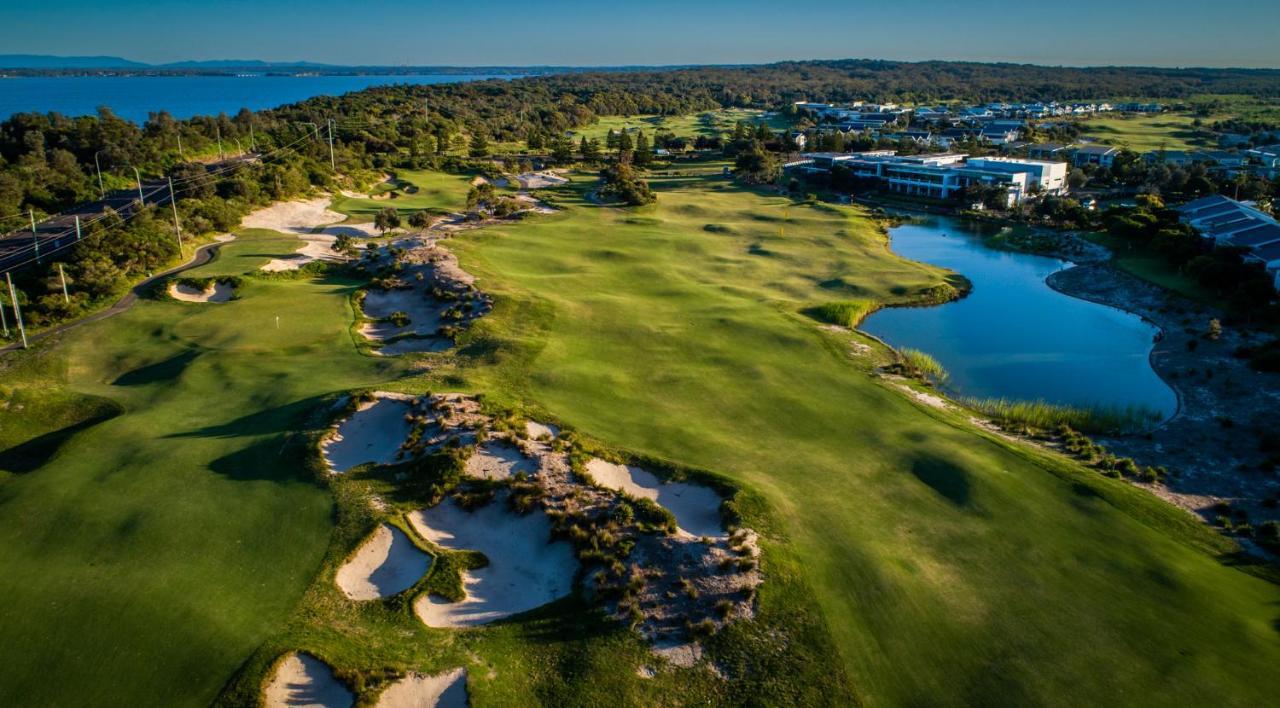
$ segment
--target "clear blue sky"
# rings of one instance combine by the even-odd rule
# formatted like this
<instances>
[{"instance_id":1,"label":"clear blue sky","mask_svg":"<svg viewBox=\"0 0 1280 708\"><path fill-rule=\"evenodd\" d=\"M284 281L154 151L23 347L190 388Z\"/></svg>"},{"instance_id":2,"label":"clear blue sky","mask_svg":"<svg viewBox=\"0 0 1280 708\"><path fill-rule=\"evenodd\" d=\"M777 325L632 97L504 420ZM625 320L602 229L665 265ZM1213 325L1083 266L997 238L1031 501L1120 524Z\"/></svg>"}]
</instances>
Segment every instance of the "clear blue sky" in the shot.
<instances>
[{"instance_id":1,"label":"clear blue sky","mask_svg":"<svg viewBox=\"0 0 1280 708\"><path fill-rule=\"evenodd\" d=\"M205 59L307 60L343 64L490 65L578 65L740 63L829 58L948 59L1078 65L1137 64L1146 65L1280 67L1280 2L1273 0L1082 0L1048 3L1031 0L964 0L760 2L753 0L653 0L637 3L487 0L368 0L295 2L279 0L0 0L0 52L72 55L109 54L147 62Z\"/></svg>"}]
</instances>

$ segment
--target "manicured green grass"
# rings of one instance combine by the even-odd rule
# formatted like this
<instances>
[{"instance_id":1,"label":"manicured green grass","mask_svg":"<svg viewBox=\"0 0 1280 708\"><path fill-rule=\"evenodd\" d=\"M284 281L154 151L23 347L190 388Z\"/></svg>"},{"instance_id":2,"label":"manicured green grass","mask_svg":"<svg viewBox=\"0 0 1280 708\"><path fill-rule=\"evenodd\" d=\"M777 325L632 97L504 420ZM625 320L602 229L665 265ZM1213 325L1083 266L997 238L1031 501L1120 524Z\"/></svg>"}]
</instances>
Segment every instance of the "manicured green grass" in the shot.
<instances>
[{"instance_id":1,"label":"manicured green grass","mask_svg":"<svg viewBox=\"0 0 1280 708\"><path fill-rule=\"evenodd\" d=\"M1098 704L1122 701L1170 705L1199 700L1238 705L1266 703L1277 689L1280 636L1275 627L1280 589L1212 556L1231 545L1152 496L1074 465L974 431L961 416L923 409L868 377L869 364L850 356L841 336L822 332L796 311L833 298L899 298L939 281L935 271L896 260L871 224L849 208L790 206L784 236L777 235L785 199L761 197L712 179L666 183L655 206L626 212L565 198L572 211L515 227L472 232L455 242L464 262L498 298L495 313L478 324L474 366L454 373L497 399L535 400L563 421L610 443L720 472L762 494L777 520L775 558L803 568L838 644L839 656L859 695L873 705Z\"/></svg>"},{"instance_id":2,"label":"manicured green grass","mask_svg":"<svg viewBox=\"0 0 1280 708\"><path fill-rule=\"evenodd\" d=\"M414 211L425 209L454 212L463 210L473 175L458 175L425 170L401 170L396 173L396 178L410 185L414 189L397 188L398 196L394 198L380 199L354 198L339 196L334 199L333 209L350 215L354 221L371 221L377 212L388 207L396 208L403 217ZM390 192L387 187L379 187L376 192Z\"/></svg>"},{"instance_id":3,"label":"manicured green grass","mask_svg":"<svg viewBox=\"0 0 1280 708\"><path fill-rule=\"evenodd\" d=\"M300 430L308 427L318 396L396 376L395 363L358 356L346 328L353 317L347 298L355 284L334 279L248 280L237 301L213 305L143 300L124 314L71 331L60 341L5 361L4 385L36 386L66 396L97 396L117 402L125 412L68 437L41 466L0 480L0 637L21 638L0 647L0 703L11 705L206 705L245 657L277 628L311 580L329 541L332 500L303 469ZM251 234L224 247L223 259L189 273L195 277L226 273L230 263L255 263L298 248L296 238Z\"/></svg>"},{"instance_id":4,"label":"manicured green grass","mask_svg":"<svg viewBox=\"0 0 1280 708\"><path fill-rule=\"evenodd\" d=\"M1208 137L1207 128L1203 134L1193 124L1194 116L1183 114L1152 114L1146 115L1121 116L1090 119L1081 125L1084 131L1104 143L1130 149L1139 152L1166 150L1186 151L1217 146ZM1206 127L1213 119L1201 119Z\"/></svg>"},{"instance_id":5,"label":"manicured green grass","mask_svg":"<svg viewBox=\"0 0 1280 708\"><path fill-rule=\"evenodd\" d=\"M384 671L469 666L476 705L835 704L1265 704L1279 689L1278 587L1214 557L1233 550L1229 542L1146 493L1066 461L973 429L962 414L923 408L871 375L886 354L851 354L852 333L824 331L804 312L828 302L906 302L929 294L946 274L893 256L883 233L859 207L809 206L739 188L706 168L654 179L658 204L629 211L587 203L588 179L554 190L566 212L460 234L448 242L496 305L463 339L458 358L403 379L407 364L357 355L349 333L351 282L328 277L247 278L236 301L218 306L146 301L128 313L75 331L0 375L0 384L47 382L75 395L109 396L126 412L71 436L42 467L0 481L0 636L31 638L0 647L0 703L49 704L203 704L242 666L224 702L250 702L269 663L286 649L312 650L353 679ZM491 406L516 406L567 425L606 445L710 470L745 488L740 512L764 536L759 617L714 639L711 657L744 678L728 684L702 669L635 676L647 653L640 641L568 599L517 620L473 631L449 632L422 627L405 602L350 604L332 587L332 571L374 522L355 478L318 486L308 445L336 394L358 387L475 391ZM191 277L234 274L296 247L289 239L254 232Z\"/></svg>"},{"instance_id":6,"label":"manicured green grass","mask_svg":"<svg viewBox=\"0 0 1280 708\"><path fill-rule=\"evenodd\" d=\"M731 132L736 122L741 121L754 125L764 120L774 131L786 129L789 125L785 117L775 112L766 118L763 111L744 109L724 109L680 116L643 115L627 116L603 116L592 124L573 131L575 139L584 136L604 140L608 131L642 130L651 136L656 132L669 132L684 137L709 136Z\"/></svg>"}]
</instances>

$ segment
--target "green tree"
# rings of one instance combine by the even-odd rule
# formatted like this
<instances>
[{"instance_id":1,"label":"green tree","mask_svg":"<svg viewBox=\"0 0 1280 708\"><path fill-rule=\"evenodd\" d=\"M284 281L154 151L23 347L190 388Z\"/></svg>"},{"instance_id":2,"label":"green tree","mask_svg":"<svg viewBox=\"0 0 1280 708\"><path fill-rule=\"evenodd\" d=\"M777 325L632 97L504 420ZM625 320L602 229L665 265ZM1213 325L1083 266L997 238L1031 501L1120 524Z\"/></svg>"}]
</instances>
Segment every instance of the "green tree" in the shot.
<instances>
[{"instance_id":1,"label":"green tree","mask_svg":"<svg viewBox=\"0 0 1280 708\"><path fill-rule=\"evenodd\" d=\"M397 228L401 226L401 219L396 209L392 207L387 207L380 210L375 216L374 224L377 229L384 234L392 229Z\"/></svg>"},{"instance_id":2,"label":"green tree","mask_svg":"<svg viewBox=\"0 0 1280 708\"><path fill-rule=\"evenodd\" d=\"M634 162L637 167L646 167L652 163L653 153L648 139L643 131L639 131L636 137Z\"/></svg>"},{"instance_id":3,"label":"green tree","mask_svg":"<svg viewBox=\"0 0 1280 708\"><path fill-rule=\"evenodd\" d=\"M474 132L471 137L468 150L468 155L473 158L483 158L489 156L490 152L488 143L485 137L480 132Z\"/></svg>"}]
</instances>

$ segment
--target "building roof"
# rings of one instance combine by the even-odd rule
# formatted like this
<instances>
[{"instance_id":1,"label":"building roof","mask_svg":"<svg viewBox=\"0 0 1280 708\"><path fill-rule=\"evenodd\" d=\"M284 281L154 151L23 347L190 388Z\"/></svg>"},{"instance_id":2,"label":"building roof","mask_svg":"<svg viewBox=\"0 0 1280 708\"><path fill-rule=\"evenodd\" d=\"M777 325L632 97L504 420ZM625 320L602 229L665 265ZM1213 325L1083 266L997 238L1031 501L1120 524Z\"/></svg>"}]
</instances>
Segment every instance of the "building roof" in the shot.
<instances>
[{"instance_id":1,"label":"building roof","mask_svg":"<svg viewBox=\"0 0 1280 708\"><path fill-rule=\"evenodd\" d=\"M1175 210L1184 214L1217 204L1229 204L1233 201L1219 194L1214 194L1208 196L1202 197L1174 208Z\"/></svg>"},{"instance_id":2,"label":"building roof","mask_svg":"<svg viewBox=\"0 0 1280 708\"><path fill-rule=\"evenodd\" d=\"M1255 226L1235 233L1227 239L1232 245L1239 246L1257 247L1275 242L1280 242L1280 226L1270 223L1260 222Z\"/></svg>"},{"instance_id":3,"label":"building roof","mask_svg":"<svg viewBox=\"0 0 1280 708\"><path fill-rule=\"evenodd\" d=\"M1110 146L1094 145L1086 145L1077 149L1077 152L1092 155L1106 155L1118 152L1118 148Z\"/></svg>"},{"instance_id":4,"label":"building roof","mask_svg":"<svg viewBox=\"0 0 1280 708\"><path fill-rule=\"evenodd\" d=\"M1257 259L1269 264L1273 262L1280 261L1280 242L1275 242L1254 248L1250 254Z\"/></svg>"}]
</instances>

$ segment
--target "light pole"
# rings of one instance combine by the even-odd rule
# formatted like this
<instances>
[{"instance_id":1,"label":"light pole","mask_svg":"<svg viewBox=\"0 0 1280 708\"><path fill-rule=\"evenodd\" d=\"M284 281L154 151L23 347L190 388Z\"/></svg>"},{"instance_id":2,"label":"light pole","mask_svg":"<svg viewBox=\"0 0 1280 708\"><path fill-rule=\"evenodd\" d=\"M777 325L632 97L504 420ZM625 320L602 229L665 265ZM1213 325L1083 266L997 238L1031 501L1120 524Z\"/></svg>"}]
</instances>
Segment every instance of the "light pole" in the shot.
<instances>
[{"instance_id":1,"label":"light pole","mask_svg":"<svg viewBox=\"0 0 1280 708\"><path fill-rule=\"evenodd\" d=\"M34 211L29 209L29 215L32 233L34 250L36 262L40 263L39 243L38 234L34 217Z\"/></svg>"},{"instance_id":2,"label":"light pole","mask_svg":"<svg viewBox=\"0 0 1280 708\"><path fill-rule=\"evenodd\" d=\"M97 177L100 189L100 198L105 200L105 193L98 157L103 151L99 150L94 155L95 166L97 173Z\"/></svg>"},{"instance_id":3,"label":"light pole","mask_svg":"<svg viewBox=\"0 0 1280 708\"><path fill-rule=\"evenodd\" d=\"M328 134L329 148L331 160L331 167L336 174L336 161L334 156L333 137L333 121L331 118L328 122Z\"/></svg>"},{"instance_id":4,"label":"light pole","mask_svg":"<svg viewBox=\"0 0 1280 708\"><path fill-rule=\"evenodd\" d=\"M215 129L216 133L220 160L225 160L225 155L223 151L221 135L220 130L220 126L215 125Z\"/></svg>"},{"instance_id":5,"label":"light pole","mask_svg":"<svg viewBox=\"0 0 1280 708\"><path fill-rule=\"evenodd\" d=\"M172 210L176 235L179 247L180 253L182 248L182 240L178 215L176 204L176 194L174 190L171 174L168 178L168 183L170 191L171 203Z\"/></svg>"},{"instance_id":6,"label":"light pole","mask_svg":"<svg viewBox=\"0 0 1280 708\"><path fill-rule=\"evenodd\" d=\"M20 333L23 347L25 350L28 346L27 339L25 333L25 329L22 321L20 309L16 294L16 290L13 284L10 273L6 272L6 279L8 283L9 290L16 323Z\"/></svg>"},{"instance_id":7,"label":"light pole","mask_svg":"<svg viewBox=\"0 0 1280 708\"><path fill-rule=\"evenodd\" d=\"M142 184L138 168L133 167L135 174L137 185L139 200L140 205L145 206L145 197L144 199Z\"/></svg>"}]
</instances>

